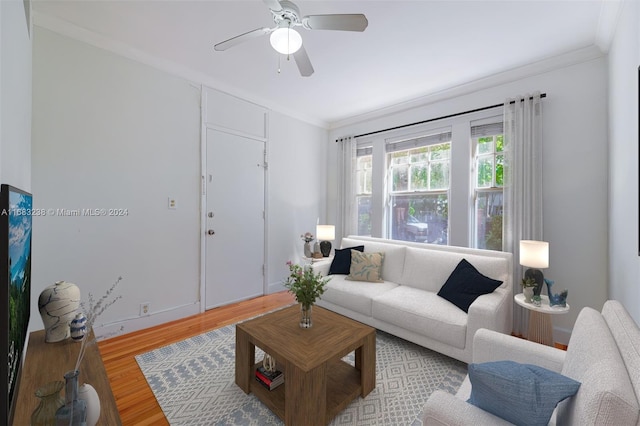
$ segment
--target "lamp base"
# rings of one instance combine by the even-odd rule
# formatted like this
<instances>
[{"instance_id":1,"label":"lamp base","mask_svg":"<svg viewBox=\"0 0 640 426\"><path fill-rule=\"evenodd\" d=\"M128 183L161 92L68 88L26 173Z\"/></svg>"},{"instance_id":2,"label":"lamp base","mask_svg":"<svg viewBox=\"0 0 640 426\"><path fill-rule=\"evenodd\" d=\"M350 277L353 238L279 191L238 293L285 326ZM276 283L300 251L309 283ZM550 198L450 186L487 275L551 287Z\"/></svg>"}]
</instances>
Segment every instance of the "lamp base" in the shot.
<instances>
[{"instance_id":1,"label":"lamp base","mask_svg":"<svg viewBox=\"0 0 640 426\"><path fill-rule=\"evenodd\" d=\"M324 257L328 257L331 251L332 246L331 242L327 241L321 241L320 244L320 250L323 256Z\"/></svg>"},{"instance_id":2,"label":"lamp base","mask_svg":"<svg viewBox=\"0 0 640 426\"><path fill-rule=\"evenodd\" d=\"M544 280L543 272L538 269L529 268L525 271L524 276L525 279L531 278L535 281L536 285L534 288L534 296L539 296L541 293Z\"/></svg>"}]
</instances>

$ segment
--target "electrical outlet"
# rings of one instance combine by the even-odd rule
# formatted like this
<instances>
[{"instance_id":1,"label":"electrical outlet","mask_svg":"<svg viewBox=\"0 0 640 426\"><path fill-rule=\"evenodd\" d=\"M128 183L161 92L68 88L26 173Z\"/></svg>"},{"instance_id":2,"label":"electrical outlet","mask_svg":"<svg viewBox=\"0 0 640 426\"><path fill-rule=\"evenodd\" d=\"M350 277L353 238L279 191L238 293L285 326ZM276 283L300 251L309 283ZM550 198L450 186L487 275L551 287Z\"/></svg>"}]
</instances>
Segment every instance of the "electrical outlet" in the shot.
<instances>
[{"instance_id":1,"label":"electrical outlet","mask_svg":"<svg viewBox=\"0 0 640 426\"><path fill-rule=\"evenodd\" d=\"M177 202L175 198L171 197L169 197L168 200L168 208L171 209L177 209Z\"/></svg>"},{"instance_id":2,"label":"electrical outlet","mask_svg":"<svg viewBox=\"0 0 640 426\"><path fill-rule=\"evenodd\" d=\"M150 315L150 304L149 302L145 302L140 304L140 312L139 316L145 316Z\"/></svg>"}]
</instances>

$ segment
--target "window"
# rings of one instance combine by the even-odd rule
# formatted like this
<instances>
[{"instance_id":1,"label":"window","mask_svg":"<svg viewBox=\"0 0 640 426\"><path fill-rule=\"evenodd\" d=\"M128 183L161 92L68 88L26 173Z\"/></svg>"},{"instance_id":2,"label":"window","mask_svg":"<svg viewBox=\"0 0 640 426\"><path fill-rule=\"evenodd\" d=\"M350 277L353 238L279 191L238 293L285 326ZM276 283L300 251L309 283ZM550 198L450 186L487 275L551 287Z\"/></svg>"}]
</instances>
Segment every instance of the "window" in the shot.
<instances>
[{"instance_id":1,"label":"window","mask_svg":"<svg viewBox=\"0 0 640 426\"><path fill-rule=\"evenodd\" d=\"M502 250L503 182L503 115L501 106L494 109L472 112L366 134L356 137L356 150L342 151L348 157L345 168L352 177L350 201L342 219L347 233L400 240Z\"/></svg>"},{"instance_id":2,"label":"window","mask_svg":"<svg viewBox=\"0 0 640 426\"><path fill-rule=\"evenodd\" d=\"M366 236L371 236L371 218L372 172L372 147L366 147L362 148L358 147L356 161L356 202L358 215L357 222L357 235Z\"/></svg>"},{"instance_id":3,"label":"window","mask_svg":"<svg viewBox=\"0 0 640 426\"><path fill-rule=\"evenodd\" d=\"M389 210L387 216L389 222L387 228L388 239L404 240L442 244L448 244L448 199L450 176L451 131L442 133L393 143L386 144L387 158L388 206Z\"/></svg>"},{"instance_id":4,"label":"window","mask_svg":"<svg viewBox=\"0 0 640 426\"><path fill-rule=\"evenodd\" d=\"M474 186L474 210L475 220L474 239L473 243L476 248L498 250L502 250L503 212L503 190L504 152L502 122L476 126L472 126L471 133L475 155L474 168L475 173Z\"/></svg>"}]
</instances>

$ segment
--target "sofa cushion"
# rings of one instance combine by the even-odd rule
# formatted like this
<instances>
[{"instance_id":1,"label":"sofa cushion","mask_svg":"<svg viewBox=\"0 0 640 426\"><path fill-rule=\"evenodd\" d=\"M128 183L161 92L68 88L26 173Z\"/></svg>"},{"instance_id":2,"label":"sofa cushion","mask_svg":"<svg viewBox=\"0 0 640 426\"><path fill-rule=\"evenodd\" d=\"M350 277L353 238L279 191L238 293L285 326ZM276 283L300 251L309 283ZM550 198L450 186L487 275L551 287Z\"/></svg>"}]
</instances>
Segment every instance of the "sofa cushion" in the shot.
<instances>
[{"instance_id":1,"label":"sofa cushion","mask_svg":"<svg viewBox=\"0 0 640 426\"><path fill-rule=\"evenodd\" d=\"M482 274L501 281L509 281L511 262L504 258L477 255L465 253L433 250L434 249L407 247L402 277L398 284L419 288L437 293L460 261L465 258Z\"/></svg>"},{"instance_id":2,"label":"sofa cushion","mask_svg":"<svg viewBox=\"0 0 640 426\"><path fill-rule=\"evenodd\" d=\"M371 242L347 238L343 238L341 243L342 247L346 247L364 244L365 248L364 252L374 253L377 252L381 252L385 253L385 259L382 268L382 280L389 281L396 283L400 283L402 275L405 259L404 259L406 247L388 243L373 241Z\"/></svg>"},{"instance_id":3,"label":"sofa cushion","mask_svg":"<svg viewBox=\"0 0 640 426\"><path fill-rule=\"evenodd\" d=\"M466 340L467 320L467 314L451 304L443 302L442 298L433 293L407 286L399 286L374 298L372 306L372 314L377 319L417 333L460 349L464 349Z\"/></svg>"},{"instance_id":4,"label":"sofa cushion","mask_svg":"<svg viewBox=\"0 0 640 426\"><path fill-rule=\"evenodd\" d=\"M452 303L465 312L468 312L469 307L475 300L479 296L490 293L500 286L503 282L485 276L481 273L465 259L462 259L451 274L437 294Z\"/></svg>"},{"instance_id":5,"label":"sofa cushion","mask_svg":"<svg viewBox=\"0 0 640 426\"><path fill-rule=\"evenodd\" d=\"M325 287L325 291L321 297L322 300L329 302L370 317L372 316L372 299L397 287L397 284L389 282L374 283L351 281L345 279L346 275L334 275Z\"/></svg>"},{"instance_id":6,"label":"sofa cushion","mask_svg":"<svg viewBox=\"0 0 640 426\"><path fill-rule=\"evenodd\" d=\"M585 307L580 312L576 321L569 341L564 364L561 373L582 383L578 393L572 398L559 404L557 411L557 424L578 425L614 424L619 425L635 425L640 415L640 408L626 368L615 341L603 316L593 308Z\"/></svg>"},{"instance_id":7,"label":"sofa cushion","mask_svg":"<svg viewBox=\"0 0 640 426\"><path fill-rule=\"evenodd\" d=\"M356 250L351 250L351 262L349 275L345 278L348 280L374 282L384 282L381 278L381 272L385 256L384 253L362 253Z\"/></svg>"},{"instance_id":8,"label":"sofa cushion","mask_svg":"<svg viewBox=\"0 0 640 426\"><path fill-rule=\"evenodd\" d=\"M330 275L337 274L341 274L345 275L349 274L351 262L351 249L356 250L362 252L364 251L364 244L359 246L355 246L342 249L338 249L334 250L334 258L330 266L328 274Z\"/></svg>"},{"instance_id":9,"label":"sofa cushion","mask_svg":"<svg viewBox=\"0 0 640 426\"><path fill-rule=\"evenodd\" d=\"M522 364L507 360L468 365L469 378L472 386L471 395L467 402L515 424L522 425L547 425L556 406L559 402L575 394L580 386L579 382L547 369L531 364Z\"/></svg>"}]
</instances>

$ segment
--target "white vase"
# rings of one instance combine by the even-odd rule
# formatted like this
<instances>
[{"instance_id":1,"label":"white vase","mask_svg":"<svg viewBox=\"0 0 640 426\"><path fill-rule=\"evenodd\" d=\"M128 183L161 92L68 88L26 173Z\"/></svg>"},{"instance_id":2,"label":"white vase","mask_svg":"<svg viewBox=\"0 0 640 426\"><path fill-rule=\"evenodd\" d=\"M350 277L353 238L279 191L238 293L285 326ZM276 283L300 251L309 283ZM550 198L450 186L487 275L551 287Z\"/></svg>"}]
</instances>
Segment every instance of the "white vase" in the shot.
<instances>
[{"instance_id":1,"label":"white vase","mask_svg":"<svg viewBox=\"0 0 640 426\"><path fill-rule=\"evenodd\" d=\"M532 287L524 287L523 289L523 293L525 298L525 302L528 303L532 303L532 297L534 294L534 288Z\"/></svg>"},{"instance_id":2,"label":"white vase","mask_svg":"<svg viewBox=\"0 0 640 426\"><path fill-rule=\"evenodd\" d=\"M59 281L54 284L45 288L40 295L38 301L39 311L45 327L45 341L50 343L64 340L70 336L70 329L69 324L75 316L81 300L79 288L75 284L63 281Z\"/></svg>"},{"instance_id":3,"label":"white vase","mask_svg":"<svg viewBox=\"0 0 640 426\"><path fill-rule=\"evenodd\" d=\"M86 426L93 426L97 423L100 416L100 412L101 408L100 404L100 400L97 392L93 386L86 383L78 387L78 399L83 399L86 403Z\"/></svg>"}]
</instances>

